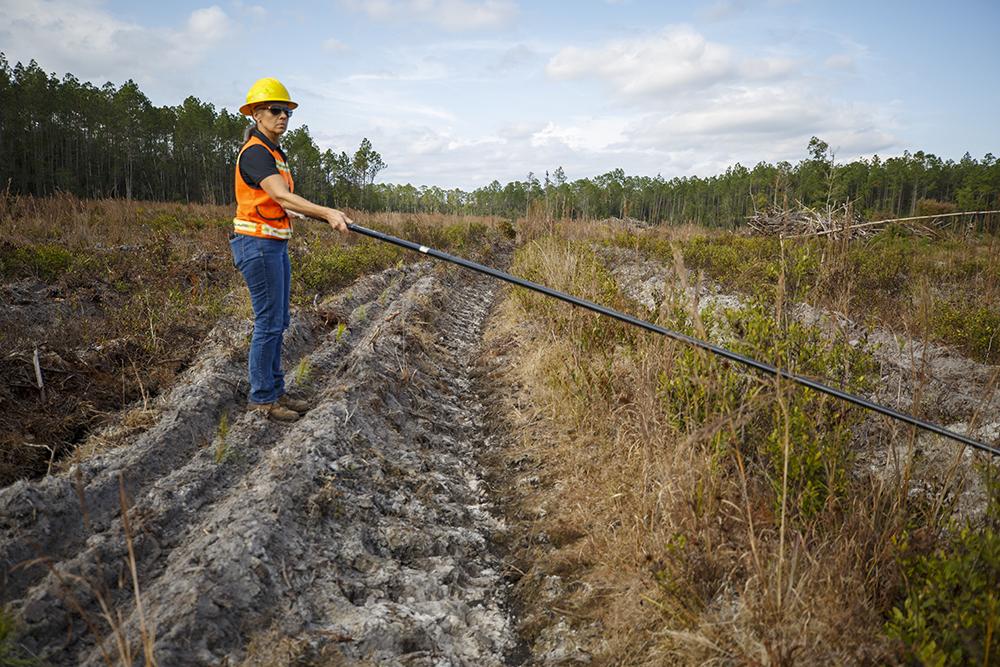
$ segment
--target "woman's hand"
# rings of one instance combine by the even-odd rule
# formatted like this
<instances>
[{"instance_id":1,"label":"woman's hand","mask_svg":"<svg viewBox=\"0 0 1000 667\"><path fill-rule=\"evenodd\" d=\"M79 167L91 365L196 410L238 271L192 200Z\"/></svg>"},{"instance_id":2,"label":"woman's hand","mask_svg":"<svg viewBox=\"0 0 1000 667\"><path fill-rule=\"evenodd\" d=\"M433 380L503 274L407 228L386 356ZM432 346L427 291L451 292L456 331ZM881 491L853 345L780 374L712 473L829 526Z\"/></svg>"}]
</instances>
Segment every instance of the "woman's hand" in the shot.
<instances>
[{"instance_id":1,"label":"woman's hand","mask_svg":"<svg viewBox=\"0 0 1000 667\"><path fill-rule=\"evenodd\" d=\"M354 223L350 218L340 211L336 209L327 209L325 218L333 230L343 233L348 233L347 223Z\"/></svg>"}]
</instances>

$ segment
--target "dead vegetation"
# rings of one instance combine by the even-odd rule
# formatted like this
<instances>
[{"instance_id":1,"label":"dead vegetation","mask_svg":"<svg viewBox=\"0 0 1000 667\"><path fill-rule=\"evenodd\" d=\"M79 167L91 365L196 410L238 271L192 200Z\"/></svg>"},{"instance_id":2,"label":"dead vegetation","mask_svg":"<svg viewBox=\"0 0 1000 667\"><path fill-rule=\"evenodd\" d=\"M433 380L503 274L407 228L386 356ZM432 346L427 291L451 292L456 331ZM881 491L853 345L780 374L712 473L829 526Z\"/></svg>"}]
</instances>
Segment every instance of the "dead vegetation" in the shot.
<instances>
[{"instance_id":1,"label":"dead vegetation","mask_svg":"<svg viewBox=\"0 0 1000 667\"><path fill-rule=\"evenodd\" d=\"M921 450L905 431L876 436L857 427L864 415L810 392L759 379L696 352L535 295L516 290L503 305L492 348L503 351L494 370L513 390L500 412L509 416L517 446L501 455L510 476L502 483L525 538L516 546L513 564L522 574L518 590L525 607L522 627L539 664L836 664L925 662L939 664L985 663L996 652L998 612L994 587L1000 576L1000 511L994 462L979 458L991 505L971 525L952 514L957 482L942 469L917 471L905 460ZM789 319L787 299L810 294L813 283L795 265L795 253L779 254L772 279L762 281L753 304L734 312L709 311L695 314L684 290L670 291L656 312L647 312L624 297L588 242L568 242L541 233L517 252L514 273L695 335L724 339L741 352L809 374L836 377L840 386L862 392L878 380L867 352ZM852 464L861 433L897 442L904 454L881 475L863 473ZM693 249L703 257L726 257L729 237L699 239ZM731 269L761 272L769 254L742 265L734 253ZM874 289L843 280L836 296ZM910 494L909 475L922 474L920 494ZM900 303L900 292L884 290L883 304ZM673 283L683 284L684 270L672 261ZM675 240L687 259L692 237ZM730 273L728 280L750 282Z\"/></svg>"},{"instance_id":2,"label":"dead vegetation","mask_svg":"<svg viewBox=\"0 0 1000 667\"><path fill-rule=\"evenodd\" d=\"M805 206L800 203L797 208L772 207L755 212L746 219L750 234L788 238L834 236L845 239L866 238L877 234L890 225L904 229L912 235L927 238L938 238L950 228L960 227L963 222L974 227L977 220L984 224L995 228L996 224L991 222L1000 211L980 211L958 212L952 211L866 221L853 207L850 202L834 206L829 204L824 207L814 208Z\"/></svg>"},{"instance_id":3,"label":"dead vegetation","mask_svg":"<svg viewBox=\"0 0 1000 667\"><path fill-rule=\"evenodd\" d=\"M630 249L651 260L672 265L675 245L681 252L687 266L727 290L772 300L781 275L788 300L832 312L866 325L889 328L909 338L953 345L975 360L991 364L1000 358L1000 236L993 234L969 234L964 230L935 239L916 237L902 228L890 228L870 238L853 241L823 237L784 241L778 238L712 234L688 228L675 233L669 227L641 234L622 232L597 239L602 244Z\"/></svg>"},{"instance_id":4,"label":"dead vegetation","mask_svg":"<svg viewBox=\"0 0 1000 667\"><path fill-rule=\"evenodd\" d=\"M250 305L238 273L232 267L226 236L232 213L229 207L120 200L81 200L69 195L39 198L0 195L0 222L6 231L0 249L0 485L45 474L125 407L130 411L105 438L111 445L121 443L152 423L151 404L191 362L201 340L222 316L247 317ZM391 247L366 239L338 239L324 224L305 222L298 224L291 250L296 278L292 297L299 307L311 307L317 296L344 286L357 277L412 258ZM421 215L380 214L360 217L359 222L467 253L479 252L478 240L497 230L497 220Z\"/></svg>"},{"instance_id":5,"label":"dead vegetation","mask_svg":"<svg viewBox=\"0 0 1000 667\"><path fill-rule=\"evenodd\" d=\"M825 234L839 232L850 234L848 230L864 221L862 217L845 204L838 207L828 207L824 210L806 207L801 205L797 209L779 208L770 208L760 211L755 211L748 219L748 227L750 232L758 235L788 237L786 236Z\"/></svg>"}]
</instances>

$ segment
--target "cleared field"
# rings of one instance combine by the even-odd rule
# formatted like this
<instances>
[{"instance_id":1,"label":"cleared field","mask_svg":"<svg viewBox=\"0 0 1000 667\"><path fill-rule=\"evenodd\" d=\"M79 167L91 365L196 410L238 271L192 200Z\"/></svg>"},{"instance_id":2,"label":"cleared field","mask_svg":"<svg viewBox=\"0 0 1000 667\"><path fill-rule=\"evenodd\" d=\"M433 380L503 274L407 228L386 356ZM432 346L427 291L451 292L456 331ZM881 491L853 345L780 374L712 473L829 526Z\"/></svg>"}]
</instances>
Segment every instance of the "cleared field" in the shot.
<instances>
[{"instance_id":1,"label":"cleared field","mask_svg":"<svg viewBox=\"0 0 1000 667\"><path fill-rule=\"evenodd\" d=\"M0 495L0 559L3 575L0 657L21 652L57 664L113 664L146 654L165 664L806 664L885 663L986 664L997 651L1000 496L996 462L811 392L748 373L704 354L562 303L364 240L339 241L325 227L302 225L293 249L295 313L286 362L297 386L313 396L316 408L290 428L244 412L248 303L225 246L226 210L206 207L21 199L4 204L12 240L2 247L5 392L4 451L20 453ZM358 217L360 223L486 263L945 423L996 445L1000 396L992 324L998 301L998 242L987 235L916 241L893 231L858 246L819 241L793 245L685 228L635 230L618 223L517 221L386 215ZM38 344L47 393L34 386L32 357ZM79 430L40 429L60 417ZM952 328L935 314L947 306Z\"/></svg>"}]
</instances>

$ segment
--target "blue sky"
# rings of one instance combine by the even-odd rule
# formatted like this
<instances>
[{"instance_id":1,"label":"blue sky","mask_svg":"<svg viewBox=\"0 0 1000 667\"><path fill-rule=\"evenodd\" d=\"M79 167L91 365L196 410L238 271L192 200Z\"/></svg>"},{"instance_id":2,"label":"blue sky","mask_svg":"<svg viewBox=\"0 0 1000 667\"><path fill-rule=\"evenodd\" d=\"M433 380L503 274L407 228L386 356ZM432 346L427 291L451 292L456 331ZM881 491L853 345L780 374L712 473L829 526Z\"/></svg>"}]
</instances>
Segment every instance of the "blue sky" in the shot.
<instances>
[{"instance_id":1,"label":"blue sky","mask_svg":"<svg viewBox=\"0 0 1000 667\"><path fill-rule=\"evenodd\" d=\"M630 174L674 176L715 174L735 163L802 159L811 135L828 140L839 160L923 150L948 158L1000 152L1000 2L810 2L806 0L721 0L657 2L593 0L569 3L504 0L340 0L260 3L253 0L154 3L89 0L1 0L0 48L11 62L35 60L48 71L101 83L134 79L155 104L177 104L190 94L235 112L255 78L274 75L285 82L300 105L292 126L306 124L321 147L352 152L366 135L389 165L379 180L470 189L497 179L503 182L563 166L570 180L622 167Z\"/></svg>"}]
</instances>

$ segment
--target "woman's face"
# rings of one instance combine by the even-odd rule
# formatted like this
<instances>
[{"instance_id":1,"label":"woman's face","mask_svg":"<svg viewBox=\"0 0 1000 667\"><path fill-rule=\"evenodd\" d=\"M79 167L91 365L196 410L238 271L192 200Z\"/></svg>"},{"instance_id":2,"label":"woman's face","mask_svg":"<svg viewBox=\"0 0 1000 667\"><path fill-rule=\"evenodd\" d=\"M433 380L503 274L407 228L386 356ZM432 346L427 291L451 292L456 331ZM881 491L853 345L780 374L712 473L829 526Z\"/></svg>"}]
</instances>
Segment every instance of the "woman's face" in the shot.
<instances>
[{"instance_id":1,"label":"woman's face","mask_svg":"<svg viewBox=\"0 0 1000 667\"><path fill-rule=\"evenodd\" d=\"M253 115L259 127L268 132L279 136L287 130L290 114L290 112L273 113L272 110L280 110L288 111L287 105L279 102L273 102L269 103L263 103L254 109Z\"/></svg>"}]
</instances>

